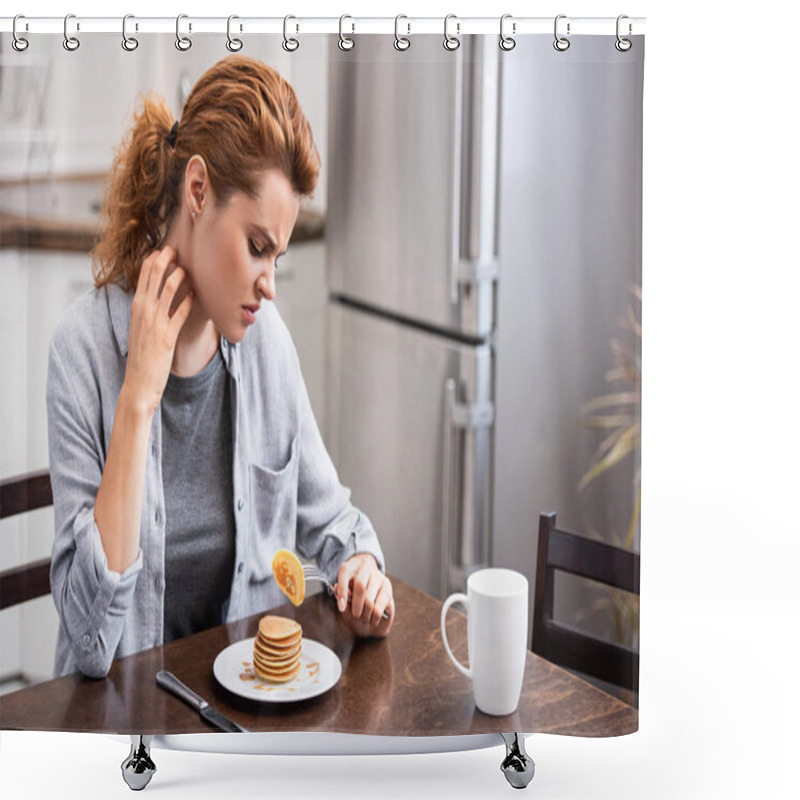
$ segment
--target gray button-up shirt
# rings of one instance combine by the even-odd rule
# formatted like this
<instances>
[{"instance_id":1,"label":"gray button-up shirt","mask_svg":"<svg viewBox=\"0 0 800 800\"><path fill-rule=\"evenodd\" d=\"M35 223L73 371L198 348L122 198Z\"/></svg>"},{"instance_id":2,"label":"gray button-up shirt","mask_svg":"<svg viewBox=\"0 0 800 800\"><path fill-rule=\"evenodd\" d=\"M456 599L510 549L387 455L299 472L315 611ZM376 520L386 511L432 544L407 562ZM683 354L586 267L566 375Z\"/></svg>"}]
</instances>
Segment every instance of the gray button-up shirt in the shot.
<instances>
[{"instance_id":1,"label":"gray button-up shirt","mask_svg":"<svg viewBox=\"0 0 800 800\"><path fill-rule=\"evenodd\" d=\"M50 576L52 594L60 619L54 673L56 677L78 670L91 677L105 677L114 659L163 643L165 525L161 459L161 409L153 417L148 448L138 556L123 573L110 570L94 517L94 502L105 464L117 401L125 373L133 293L109 284L73 302L58 326L50 344L47 389L50 467L55 513L55 535ZM384 572L383 554L370 520L350 503L350 491L341 485L315 422L294 345L275 305L264 303L241 343L233 344L222 337L220 347L230 379L233 444L233 498L236 557L226 618L228 622L269 609L286 600L273 578L271 563L276 549L287 548L316 561L333 583L341 563L356 552L371 552Z\"/></svg>"}]
</instances>

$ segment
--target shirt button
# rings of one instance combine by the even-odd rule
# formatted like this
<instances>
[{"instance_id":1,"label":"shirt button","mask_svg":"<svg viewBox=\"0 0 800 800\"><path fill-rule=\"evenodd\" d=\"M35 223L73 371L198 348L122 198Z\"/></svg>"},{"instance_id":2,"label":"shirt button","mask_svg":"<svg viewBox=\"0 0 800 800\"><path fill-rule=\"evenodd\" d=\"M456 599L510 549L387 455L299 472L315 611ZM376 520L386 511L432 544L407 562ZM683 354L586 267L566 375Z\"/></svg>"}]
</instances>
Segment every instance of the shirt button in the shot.
<instances>
[{"instance_id":1,"label":"shirt button","mask_svg":"<svg viewBox=\"0 0 800 800\"><path fill-rule=\"evenodd\" d=\"M91 637L88 633L83 636L83 642L84 646L88 647L91 641Z\"/></svg>"},{"instance_id":2,"label":"shirt button","mask_svg":"<svg viewBox=\"0 0 800 800\"><path fill-rule=\"evenodd\" d=\"M156 509L155 514L155 522L160 525L161 518L160 511Z\"/></svg>"},{"instance_id":3,"label":"shirt button","mask_svg":"<svg viewBox=\"0 0 800 800\"><path fill-rule=\"evenodd\" d=\"M238 510L240 511L243 509L244 505L244 500L241 498L239 498L238 503Z\"/></svg>"},{"instance_id":4,"label":"shirt button","mask_svg":"<svg viewBox=\"0 0 800 800\"><path fill-rule=\"evenodd\" d=\"M157 455L157 447L155 443L151 445L151 452L154 456Z\"/></svg>"},{"instance_id":5,"label":"shirt button","mask_svg":"<svg viewBox=\"0 0 800 800\"><path fill-rule=\"evenodd\" d=\"M155 581L154 580L156 590L160 591L161 589L162 582L160 576L156 576Z\"/></svg>"},{"instance_id":6,"label":"shirt button","mask_svg":"<svg viewBox=\"0 0 800 800\"><path fill-rule=\"evenodd\" d=\"M242 572L244 567L244 563L243 562L239 562L237 569L237 570L240 574Z\"/></svg>"}]
</instances>

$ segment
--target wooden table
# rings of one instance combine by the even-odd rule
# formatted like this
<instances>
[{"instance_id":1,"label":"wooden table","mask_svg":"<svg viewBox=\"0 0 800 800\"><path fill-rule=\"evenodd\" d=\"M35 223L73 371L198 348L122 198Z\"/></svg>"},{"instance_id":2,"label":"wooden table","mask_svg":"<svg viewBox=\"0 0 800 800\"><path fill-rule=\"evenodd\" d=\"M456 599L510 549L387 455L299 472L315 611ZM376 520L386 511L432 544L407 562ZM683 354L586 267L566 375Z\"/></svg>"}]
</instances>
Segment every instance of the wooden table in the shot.
<instances>
[{"instance_id":1,"label":"wooden table","mask_svg":"<svg viewBox=\"0 0 800 800\"><path fill-rule=\"evenodd\" d=\"M386 639L357 639L345 625L331 598L324 594L309 596L299 608L287 603L271 612L294 618L302 625L304 636L324 643L340 657L344 671L338 684L324 695L293 704L261 703L236 696L218 684L211 669L216 655L231 643L256 635L260 614L221 626L115 661L106 679L89 679L77 673L0 696L0 729L148 734L218 732L185 703L156 685L156 671L168 669L213 706L250 731L318 731L380 735L437 736L510 732L539 732L586 736L611 736L631 733L638 729L638 711L529 651L520 703L516 713L501 717L488 716L475 708L470 682L455 669L445 654L440 635L441 602L392 577L397 610L394 626ZM455 610L448 615L448 637L455 655L463 662L467 662L466 617Z\"/></svg>"}]
</instances>

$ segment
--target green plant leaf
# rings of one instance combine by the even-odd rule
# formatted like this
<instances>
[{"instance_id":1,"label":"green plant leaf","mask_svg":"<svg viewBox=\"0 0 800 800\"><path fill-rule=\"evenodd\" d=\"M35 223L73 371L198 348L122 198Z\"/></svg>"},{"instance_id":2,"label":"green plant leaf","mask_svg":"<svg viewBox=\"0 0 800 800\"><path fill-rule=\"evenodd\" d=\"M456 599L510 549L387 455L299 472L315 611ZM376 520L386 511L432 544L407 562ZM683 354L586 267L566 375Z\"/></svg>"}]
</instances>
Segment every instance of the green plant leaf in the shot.
<instances>
[{"instance_id":1,"label":"green plant leaf","mask_svg":"<svg viewBox=\"0 0 800 800\"><path fill-rule=\"evenodd\" d=\"M624 434L625 428L617 428L609 436L602 440L595 453L592 463L595 463L601 460L605 454L607 452L611 449L619 438Z\"/></svg>"},{"instance_id":2,"label":"green plant leaf","mask_svg":"<svg viewBox=\"0 0 800 800\"><path fill-rule=\"evenodd\" d=\"M627 388L605 394L584 403L580 409L583 424L587 427L605 431L589 468L580 480L578 488L582 492L593 481L641 447L641 358L636 354L642 337L642 325L635 312L635 303L631 303L617 321L618 326L628 332L627 337L612 337L610 344L616 364L604 373L606 384L627 384ZM587 608L578 613L578 618L585 619L601 612L609 614L617 640L638 648L639 597L626 592L605 587L605 591ZM591 534L602 541L610 541L618 547L633 551L641 510L641 469L637 461L633 484L635 496L625 536L615 530L602 536L594 530ZM643 289L637 284L630 287L631 295L641 303Z\"/></svg>"},{"instance_id":3,"label":"green plant leaf","mask_svg":"<svg viewBox=\"0 0 800 800\"><path fill-rule=\"evenodd\" d=\"M586 417L583 422L586 427L605 429L620 427L628 427L638 423L638 416L630 414L616 414L618 415L596 416Z\"/></svg>"},{"instance_id":4,"label":"green plant leaf","mask_svg":"<svg viewBox=\"0 0 800 800\"><path fill-rule=\"evenodd\" d=\"M634 545L635 532L637 523L640 515L641 505L641 486L638 479L635 478L635 484L638 487L635 501L626 537L625 544L626 549L632 550ZM637 478L641 473L637 472Z\"/></svg>"},{"instance_id":5,"label":"green plant leaf","mask_svg":"<svg viewBox=\"0 0 800 800\"><path fill-rule=\"evenodd\" d=\"M593 480L620 461L632 452L639 440L639 430L640 426L636 424L626 429L623 434L603 459L593 465L581 479L578 488L582 492Z\"/></svg>"},{"instance_id":6,"label":"green plant leaf","mask_svg":"<svg viewBox=\"0 0 800 800\"><path fill-rule=\"evenodd\" d=\"M638 405L640 402L640 394L636 391L629 391L600 396L583 404L580 408L581 414L587 414L600 408L618 405Z\"/></svg>"}]
</instances>

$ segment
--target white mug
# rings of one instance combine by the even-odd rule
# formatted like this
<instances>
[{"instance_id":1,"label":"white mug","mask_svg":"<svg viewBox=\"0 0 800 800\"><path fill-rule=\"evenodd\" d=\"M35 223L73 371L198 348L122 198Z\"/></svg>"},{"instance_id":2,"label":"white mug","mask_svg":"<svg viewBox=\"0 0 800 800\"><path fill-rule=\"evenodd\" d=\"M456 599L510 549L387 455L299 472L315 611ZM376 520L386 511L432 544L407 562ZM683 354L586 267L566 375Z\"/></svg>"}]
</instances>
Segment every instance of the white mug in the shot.
<instances>
[{"instance_id":1,"label":"white mug","mask_svg":"<svg viewBox=\"0 0 800 800\"><path fill-rule=\"evenodd\" d=\"M457 669L473 682L473 691L476 705L483 713L500 716L513 713L518 707L525 669L528 633L528 582L525 576L515 571L501 568L487 568L472 573L467 580L467 595L460 593L450 595L444 603L441 615L441 634L446 652ZM454 657L447 640L445 625L447 611L453 603L462 603L466 609L468 621L468 648L469 668L465 667Z\"/></svg>"}]
</instances>

